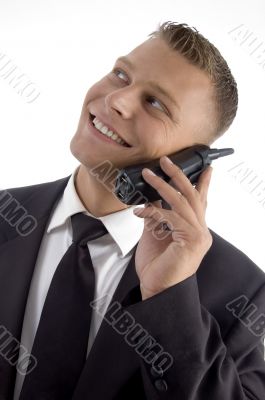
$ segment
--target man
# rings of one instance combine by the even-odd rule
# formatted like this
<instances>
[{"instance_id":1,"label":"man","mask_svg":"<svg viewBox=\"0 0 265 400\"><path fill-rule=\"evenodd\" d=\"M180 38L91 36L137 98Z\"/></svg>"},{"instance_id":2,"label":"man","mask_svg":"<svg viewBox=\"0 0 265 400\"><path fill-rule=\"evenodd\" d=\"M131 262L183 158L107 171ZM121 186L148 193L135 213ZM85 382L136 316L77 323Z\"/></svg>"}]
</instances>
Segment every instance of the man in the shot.
<instances>
[{"instance_id":1,"label":"man","mask_svg":"<svg viewBox=\"0 0 265 400\"><path fill-rule=\"evenodd\" d=\"M229 128L237 111L237 87L227 64L217 49L199 33L185 24L166 22L146 41L116 62L113 70L91 87L85 98L77 130L71 142L71 152L81 163L71 176L53 182L0 192L1 227L0 256L0 314L2 353L0 360L0 399L39 399L110 400L133 399L200 400L265 399L265 370L263 341L265 318L265 275L248 257L206 226L205 218L211 166L203 172L195 188L178 168L169 162L166 156L197 143L210 145ZM144 208L125 205L113 194L113 181L119 169L159 158L161 167L171 179L170 185L144 168L142 177L160 193L161 197L170 207L165 210L159 200ZM86 312L82 318L72 313L68 326L64 324L75 303L77 274L73 280L66 274L57 279L61 265L79 267L82 259L86 260L88 269L87 247L91 256L96 282L81 309ZM73 216L83 213L95 222L101 221L105 234L85 243L78 261L73 256L69 264L65 254L76 243ZM76 327L89 311L93 309L89 337ZM83 349L84 361L75 370L78 344L82 341L86 344ZM13 199L28 213L18 220L11 206ZM30 234L26 235L27 225L21 223L30 217L37 222ZM25 352L32 352L27 371L23 363ZM7 344L22 342L19 354ZM164 221L170 230L162 237ZM58 285L68 280L69 285L67 290ZM87 302L92 290L94 294L89 307Z\"/></svg>"}]
</instances>

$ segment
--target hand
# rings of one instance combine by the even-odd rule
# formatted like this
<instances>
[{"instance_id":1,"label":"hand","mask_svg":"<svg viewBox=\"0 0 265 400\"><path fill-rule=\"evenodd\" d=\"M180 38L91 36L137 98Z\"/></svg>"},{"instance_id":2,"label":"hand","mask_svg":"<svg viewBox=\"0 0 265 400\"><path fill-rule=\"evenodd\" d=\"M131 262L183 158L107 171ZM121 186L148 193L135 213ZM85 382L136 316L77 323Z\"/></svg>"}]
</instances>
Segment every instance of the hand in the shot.
<instances>
[{"instance_id":1,"label":"hand","mask_svg":"<svg viewBox=\"0 0 265 400\"><path fill-rule=\"evenodd\" d=\"M160 165L163 171L170 177L174 187L156 175L148 174L149 169L143 168L142 175L145 181L158 191L161 196L170 206L171 210L163 209L160 201L149 203L149 207L135 209L134 213L139 217L144 219L144 230L137 247L135 257L135 264L140 283L140 287L143 300L156 294L184 280L196 272L203 258L212 244L212 237L206 224L205 217L207 202L207 196L212 170L210 166L202 172L195 189L182 171L165 156L160 158ZM165 222L173 232L160 230ZM140 210L139 214L135 210Z\"/></svg>"}]
</instances>

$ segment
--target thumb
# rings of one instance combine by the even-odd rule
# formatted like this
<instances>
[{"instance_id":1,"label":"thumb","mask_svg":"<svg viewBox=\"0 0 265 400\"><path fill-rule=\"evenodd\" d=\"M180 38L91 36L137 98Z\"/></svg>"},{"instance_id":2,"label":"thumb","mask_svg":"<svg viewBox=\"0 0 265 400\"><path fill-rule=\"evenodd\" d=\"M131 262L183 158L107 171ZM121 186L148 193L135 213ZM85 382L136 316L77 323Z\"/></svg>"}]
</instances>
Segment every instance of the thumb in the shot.
<instances>
[{"instance_id":1,"label":"thumb","mask_svg":"<svg viewBox=\"0 0 265 400\"><path fill-rule=\"evenodd\" d=\"M152 205L159 208L162 208L162 200L155 200L157 201L149 202L145 203L145 205L143 206L147 207Z\"/></svg>"}]
</instances>

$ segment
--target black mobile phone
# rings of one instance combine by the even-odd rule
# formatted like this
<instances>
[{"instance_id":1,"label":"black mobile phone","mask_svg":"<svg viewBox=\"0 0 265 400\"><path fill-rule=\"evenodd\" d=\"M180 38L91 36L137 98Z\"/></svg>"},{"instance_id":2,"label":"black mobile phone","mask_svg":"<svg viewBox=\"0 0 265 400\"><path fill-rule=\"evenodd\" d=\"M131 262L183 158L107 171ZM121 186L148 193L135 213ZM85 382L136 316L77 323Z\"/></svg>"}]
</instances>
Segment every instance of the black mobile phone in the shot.
<instances>
[{"instance_id":1,"label":"black mobile phone","mask_svg":"<svg viewBox=\"0 0 265 400\"><path fill-rule=\"evenodd\" d=\"M116 179L114 192L119 200L128 205L135 205L161 200L160 194L151 186L146 182L142 176L142 172L143 168L150 168L156 175L160 177L168 183L170 181L170 177L161 169L159 159L157 159L150 162L130 166L119 171ZM168 156L172 162L178 166L188 178L194 186L198 181L200 174L211 164L212 160L234 153L234 149L232 148L213 149L203 144L199 144L186 148Z\"/></svg>"}]
</instances>

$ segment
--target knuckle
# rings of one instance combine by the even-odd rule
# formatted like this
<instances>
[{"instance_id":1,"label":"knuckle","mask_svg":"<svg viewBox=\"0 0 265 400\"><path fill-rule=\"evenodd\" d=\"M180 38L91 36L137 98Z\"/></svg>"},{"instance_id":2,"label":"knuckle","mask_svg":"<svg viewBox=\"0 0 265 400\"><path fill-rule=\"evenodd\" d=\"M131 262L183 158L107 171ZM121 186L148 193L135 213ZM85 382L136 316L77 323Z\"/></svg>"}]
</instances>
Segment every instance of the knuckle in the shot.
<instances>
[{"instance_id":1,"label":"knuckle","mask_svg":"<svg viewBox=\"0 0 265 400\"><path fill-rule=\"evenodd\" d=\"M162 218L163 216L163 211L162 213L161 209L157 208L154 207L152 210L151 214L152 218L158 220Z\"/></svg>"},{"instance_id":2,"label":"knuckle","mask_svg":"<svg viewBox=\"0 0 265 400\"><path fill-rule=\"evenodd\" d=\"M156 190L159 191L163 189L164 185L164 182L159 176L158 179L156 183Z\"/></svg>"},{"instance_id":3,"label":"knuckle","mask_svg":"<svg viewBox=\"0 0 265 400\"><path fill-rule=\"evenodd\" d=\"M197 190L192 187L191 191L190 192L191 196L197 201L201 200L200 198L200 194L198 190Z\"/></svg>"},{"instance_id":4,"label":"knuckle","mask_svg":"<svg viewBox=\"0 0 265 400\"><path fill-rule=\"evenodd\" d=\"M196 236L198 245L208 248L212 245L212 240L213 242L212 236L209 231L208 228L207 229L203 229L198 232Z\"/></svg>"}]
</instances>

